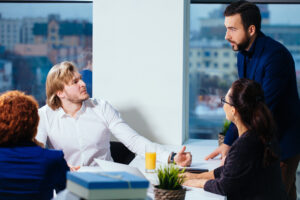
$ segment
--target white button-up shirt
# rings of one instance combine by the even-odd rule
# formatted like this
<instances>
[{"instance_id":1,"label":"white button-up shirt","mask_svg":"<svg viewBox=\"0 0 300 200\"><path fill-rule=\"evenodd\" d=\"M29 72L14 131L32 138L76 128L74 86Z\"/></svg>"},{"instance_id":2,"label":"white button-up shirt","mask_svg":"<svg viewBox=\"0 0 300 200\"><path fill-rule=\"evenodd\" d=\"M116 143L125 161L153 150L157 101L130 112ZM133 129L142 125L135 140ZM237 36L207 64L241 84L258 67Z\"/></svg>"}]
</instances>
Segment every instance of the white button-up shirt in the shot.
<instances>
[{"instance_id":1,"label":"white button-up shirt","mask_svg":"<svg viewBox=\"0 0 300 200\"><path fill-rule=\"evenodd\" d=\"M146 144L156 145L158 160L162 162L167 162L170 152L165 151L160 145L151 142L137 133L124 122L119 113L110 104L105 101L97 99L88 99L82 103L81 109L77 112L75 117L71 117L68 113L67 115L62 108L55 110L46 105L39 109L40 123L39 121L38 132L36 139L46 145L50 148L62 150L64 153L66 161L73 166L91 166L96 165L94 158L112 161L110 150L110 145L111 133L130 150L136 154L144 156Z\"/></svg>"}]
</instances>

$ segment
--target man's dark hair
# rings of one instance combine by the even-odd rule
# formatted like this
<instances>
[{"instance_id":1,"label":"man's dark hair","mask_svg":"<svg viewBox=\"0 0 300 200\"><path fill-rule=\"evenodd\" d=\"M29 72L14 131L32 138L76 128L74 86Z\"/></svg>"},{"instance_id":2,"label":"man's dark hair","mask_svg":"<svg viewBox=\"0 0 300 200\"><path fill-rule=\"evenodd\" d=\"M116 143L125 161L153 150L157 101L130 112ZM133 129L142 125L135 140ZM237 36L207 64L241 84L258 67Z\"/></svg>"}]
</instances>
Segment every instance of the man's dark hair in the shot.
<instances>
[{"instance_id":1,"label":"man's dark hair","mask_svg":"<svg viewBox=\"0 0 300 200\"><path fill-rule=\"evenodd\" d=\"M250 25L254 25L256 28L256 33L258 33L260 31L261 27L261 16L259 8L253 3L245 1L237 1L232 3L225 9L224 14L225 18L227 16L232 16L236 14L240 14L244 28L246 31L248 29Z\"/></svg>"}]
</instances>

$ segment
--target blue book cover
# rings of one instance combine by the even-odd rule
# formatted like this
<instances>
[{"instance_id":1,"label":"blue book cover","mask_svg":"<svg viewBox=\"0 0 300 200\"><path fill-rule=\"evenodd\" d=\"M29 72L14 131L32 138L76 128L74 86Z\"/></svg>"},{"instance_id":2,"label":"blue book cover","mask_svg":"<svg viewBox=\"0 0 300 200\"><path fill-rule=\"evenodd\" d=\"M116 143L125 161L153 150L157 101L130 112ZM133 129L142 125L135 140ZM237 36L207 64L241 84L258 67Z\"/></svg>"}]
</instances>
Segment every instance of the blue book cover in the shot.
<instances>
[{"instance_id":1,"label":"blue book cover","mask_svg":"<svg viewBox=\"0 0 300 200\"><path fill-rule=\"evenodd\" d=\"M97 173L85 172L68 172L67 174L67 178L68 180L78 184L88 189L127 189L125 188L131 189L135 189L148 188L150 182L146 179L130 174L126 172L101 172Z\"/></svg>"}]
</instances>

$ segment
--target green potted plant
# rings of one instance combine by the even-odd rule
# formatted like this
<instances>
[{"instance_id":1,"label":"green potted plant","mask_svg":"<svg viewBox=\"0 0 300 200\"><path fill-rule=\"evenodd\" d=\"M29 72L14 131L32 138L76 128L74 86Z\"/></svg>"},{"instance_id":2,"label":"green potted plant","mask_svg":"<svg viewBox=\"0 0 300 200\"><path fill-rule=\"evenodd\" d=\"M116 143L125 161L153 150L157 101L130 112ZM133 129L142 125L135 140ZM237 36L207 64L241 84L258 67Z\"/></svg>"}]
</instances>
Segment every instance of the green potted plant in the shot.
<instances>
[{"instance_id":1,"label":"green potted plant","mask_svg":"<svg viewBox=\"0 0 300 200\"><path fill-rule=\"evenodd\" d=\"M219 146L224 143L224 140L226 133L228 130L231 122L230 121L225 119L223 124L222 131L219 133L218 138L218 142Z\"/></svg>"},{"instance_id":2,"label":"green potted plant","mask_svg":"<svg viewBox=\"0 0 300 200\"><path fill-rule=\"evenodd\" d=\"M174 200L183 200L185 197L186 189L182 187L182 183L184 182L184 176L181 174L184 173L184 168L183 170L173 164L166 165L168 166L158 168L157 173L159 181L159 185L155 186L154 189L155 199Z\"/></svg>"}]
</instances>

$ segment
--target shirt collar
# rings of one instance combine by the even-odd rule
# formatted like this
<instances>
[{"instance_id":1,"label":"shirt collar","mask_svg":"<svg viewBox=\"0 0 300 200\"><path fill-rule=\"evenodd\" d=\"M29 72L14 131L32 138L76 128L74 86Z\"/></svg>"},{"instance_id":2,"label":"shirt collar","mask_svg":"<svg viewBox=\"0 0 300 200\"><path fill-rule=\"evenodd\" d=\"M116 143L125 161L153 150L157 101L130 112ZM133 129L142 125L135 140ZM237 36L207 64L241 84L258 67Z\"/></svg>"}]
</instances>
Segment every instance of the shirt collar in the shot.
<instances>
[{"instance_id":1,"label":"shirt collar","mask_svg":"<svg viewBox=\"0 0 300 200\"><path fill-rule=\"evenodd\" d=\"M263 34L260 32L259 32L253 43L248 51L244 50L241 51L241 52L244 56L251 57L252 57L253 53L254 55L256 43L257 42L257 38L262 36Z\"/></svg>"},{"instance_id":2,"label":"shirt collar","mask_svg":"<svg viewBox=\"0 0 300 200\"><path fill-rule=\"evenodd\" d=\"M81 108L77 111L76 116L76 117L80 115L85 112L86 108L86 104L84 100L82 103L82 104ZM59 118L70 116L70 115L66 113L62 107L61 106L58 110L58 114Z\"/></svg>"}]
</instances>

